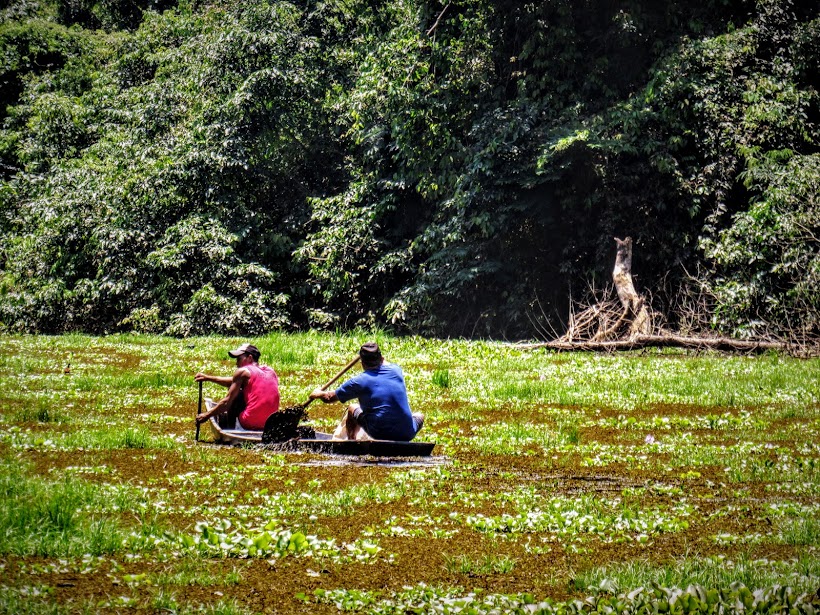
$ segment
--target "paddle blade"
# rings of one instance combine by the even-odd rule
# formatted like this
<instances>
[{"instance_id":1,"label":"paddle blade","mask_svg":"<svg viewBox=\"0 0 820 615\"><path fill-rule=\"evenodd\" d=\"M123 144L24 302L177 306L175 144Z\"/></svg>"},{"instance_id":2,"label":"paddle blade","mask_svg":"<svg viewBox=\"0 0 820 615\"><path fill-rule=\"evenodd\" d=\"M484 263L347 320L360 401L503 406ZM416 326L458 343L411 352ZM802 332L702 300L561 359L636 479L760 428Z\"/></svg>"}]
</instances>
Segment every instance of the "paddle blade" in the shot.
<instances>
[{"instance_id":1,"label":"paddle blade","mask_svg":"<svg viewBox=\"0 0 820 615\"><path fill-rule=\"evenodd\" d=\"M264 427L261 440L263 444L283 442L290 439L297 437L297 428L300 421L306 416L304 405L298 405L283 409L271 415L267 420Z\"/></svg>"}]
</instances>

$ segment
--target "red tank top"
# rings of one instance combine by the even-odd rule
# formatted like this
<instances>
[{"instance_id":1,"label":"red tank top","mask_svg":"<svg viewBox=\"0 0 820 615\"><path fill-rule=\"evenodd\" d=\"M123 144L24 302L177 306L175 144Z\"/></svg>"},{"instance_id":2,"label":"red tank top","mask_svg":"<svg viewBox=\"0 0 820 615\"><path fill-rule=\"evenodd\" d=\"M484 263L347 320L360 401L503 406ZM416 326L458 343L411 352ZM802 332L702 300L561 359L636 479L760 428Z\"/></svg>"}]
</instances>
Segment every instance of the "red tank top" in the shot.
<instances>
[{"instance_id":1,"label":"red tank top","mask_svg":"<svg viewBox=\"0 0 820 615\"><path fill-rule=\"evenodd\" d=\"M250 377L243 390L247 408L239 415L239 422L245 429L256 430L262 430L268 417L279 410L280 396L278 386L278 377L274 370L268 366L248 365L244 367L250 372Z\"/></svg>"}]
</instances>

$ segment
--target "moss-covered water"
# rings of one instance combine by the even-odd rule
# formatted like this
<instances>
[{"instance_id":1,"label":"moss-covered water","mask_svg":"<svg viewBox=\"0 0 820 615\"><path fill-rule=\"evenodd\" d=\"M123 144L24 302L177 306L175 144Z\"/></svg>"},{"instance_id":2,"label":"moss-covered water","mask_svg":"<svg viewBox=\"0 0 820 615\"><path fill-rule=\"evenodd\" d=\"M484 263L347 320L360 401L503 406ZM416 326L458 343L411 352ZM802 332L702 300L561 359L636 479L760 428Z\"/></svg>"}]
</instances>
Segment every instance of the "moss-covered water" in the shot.
<instances>
[{"instance_id":1,"label":"moss-covered water","mask_svg":"<svg viewBox=\"0 0 820 615\"><path fill-rule=\"evenodd\" d=\"M662 352L603 356L526 352L501 344L378 336L386 356L404 367L412 407L426 414L422 439L436 442L435 458L424 465L361 460L353 462L310 454L224 447L194 442L195 372L230 373L233 367L225 352L242 340L234 338L177 339L133 336L0 337L0 484L4 493L0 507L0 612L192 612L201 607L219 613L287 612L336 613L341 605L369 612L393 612L408 605L445 612L488 612L493 608L524 608L528 601L563 601L600 594L608 600L648 585L726 591L734 580L761 591L787 585L796 596L820 587L820 445L820 361L767 356L729 357ZM299 402L348 362L367 335L276 335L254 340L281 378L283 405ZM337 419L341 406L312 404L312 422L323 430ZM635 594L634 600L670 601L670 595Z\"/></svg>"}]
</instances>

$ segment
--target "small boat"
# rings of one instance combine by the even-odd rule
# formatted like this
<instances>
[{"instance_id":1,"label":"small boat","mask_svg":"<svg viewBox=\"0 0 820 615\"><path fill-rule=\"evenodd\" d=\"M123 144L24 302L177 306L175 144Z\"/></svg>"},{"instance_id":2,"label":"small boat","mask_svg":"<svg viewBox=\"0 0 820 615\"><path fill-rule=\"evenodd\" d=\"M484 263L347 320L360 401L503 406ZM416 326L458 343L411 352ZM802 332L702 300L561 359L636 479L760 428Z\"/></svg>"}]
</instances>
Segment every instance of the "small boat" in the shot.
<instances>
[{"instance_id":1,"label":"small boat","mask_svg":"<svg viewBox=\"0 0 820 615\"><path fill-rule=\"evenodd\" d=\"M320 453L342 455L367 455L381 457L426 457L432 454L435 443L427 442L383 440L336 440L329 434L316 432L314 438L308 439L299 439L295 440L296 449Z\"/></svg>"},{"instance_id":2,"label":"small boat","mask_svg":"<svg viewBox=\"0 0 820 615\"><path fill-rule=\"evenodd\" d=\"M248 443L255 444L261 444L262 436L263 431L224 428L219 425L216 417L210 417L209 423L213 437L215 442L220 444L239 445Z\"/></svg>"},{"instance_id":3,"label":"small boat","mask_svg":"<svg viewBox=\"0 0 820 615\"><path fill-rule=\"evenodd\" d=\"M298 438L288 442L289 449L307 451L327 454L348 455L363 455L397 457L419 457L430 456L436 443L410 441L409 442L388 440L339 440L333 439L332 435L316 431L312 438ZM253 444L262 444L263 431L236 429L227 429L219 425L215 417L211 417L209 422L215 443L232 445Z\"/></svg>"}]
</instances>

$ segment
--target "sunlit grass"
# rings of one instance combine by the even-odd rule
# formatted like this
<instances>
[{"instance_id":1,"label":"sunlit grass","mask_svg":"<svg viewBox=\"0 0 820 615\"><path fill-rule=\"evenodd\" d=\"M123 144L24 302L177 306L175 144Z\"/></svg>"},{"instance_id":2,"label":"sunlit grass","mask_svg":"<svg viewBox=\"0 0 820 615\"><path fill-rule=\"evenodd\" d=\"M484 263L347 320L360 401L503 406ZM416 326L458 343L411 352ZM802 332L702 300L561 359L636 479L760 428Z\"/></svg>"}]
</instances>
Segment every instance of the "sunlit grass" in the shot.
<instances>
[{"instance_id":1,"label":"sunlit grass","mask_svg":"<svg viewBox=\"0 0 820 615\"><path fill-rule=\"evenodd\" d=\"M315 347L315 337L312 341L309 336L274 333L264 337L256 344L262 354L263 361L281 371L304 368L315 365L317 360L317 353Z\"/></svg>"},{"instance_id":2,"label":"sunlit grass","mask_svg":"<svg viewBox=\"0 0 820 615\"><path fill-rule=\"evenodd\" d=\"M573 440L577 441L577 432L573 435L572 431L562 432L556 431L554 427L542 424L523 423L515 422L510 424L498 423L476 427L474 436L470 440L470 446L483 453L496 454L519 454L526 451L529 446L537 446L543 449L550 449Z\"/></svg>"},{"instance_id":3,"label":"sunlit grass","mask_svg":"<svg viewBox=\"0 0 820 615\"><path fill-rule=\"evenodd\" d=\"M64 605L57 603L52 596L54 588L48 586L28 585L20 587L8 587L0 586L0 615L90 615L98 612L97 605L91 600L80 603L76 602Z\"/></svg>"},{"instance_id":4,"label":"sunlit grass","mask_svg":"<svg viewBox=\"0 0 820 615\"><path fill-rule=\"evenodd\" d=\"M234 564L226 571L222 566L218 571L214 571L212 566L207 565L199 559L186 558L174 564L170 570L146 575L146 578L150 584L162 586L186 586L193 585L205 587L218 586L233 586L239 584L242 578L242 567Z\"/></svg>"},{"instance_id":5,"label":"sunlit grass","mask_svg":"<svg viewBox=\"0 0 820 615\"><path fill-rule=\"evenodd\" d=\"M71 420L66 413L63 407L49 401L37 400L35 402L22 408L18 409L11 413L10 420L17 423L26 423L30 422L47 423L65 423Z\"/></svg>"},{"instance_id":6,"label":"sunlit grass","mask_svg":"<svg viewBox=\"0 0 820 615\"><path fill-rule=\"evenodd\" d=\"M779 520L777 526L777 542L788 545L811 546L820 546L820 507L815 507L798 508L791 514Z\"/></svg>"},{"instance_id":7,"label":"sunlit grass","mask_svg":"<svg viewBox=\"0 0 820 615\"><path fill-rule=\"evenodd\" d=\"M476 575L507 574L513 572L516 564L515 560L507 556L501 556L492 554L488 554L481 557L475 558L466 555L452 556L444 555L444 566L447 572L468 575Z\"/></svg>"},{"instance_id":8,"label":"sunlit grass","mask_svg":"<svg viewBox=\"0 0 820 615\"><path fill-rule=\"evenodd\" d=\"M568 359L538 365L538 361L529 360L513 370L494 371L489 381L493 383L487 392L498 401L514 400L565 405L601 405L605 407L628 409L638 406L658 403L675 404L691 404L714 408L786 403L802 409L818 402L818 392L812 383L818 371L812 362L787 361L774 357L757 359L704 357L694 360L685 357L653 360L652 356L594 357L579 355Z\"/></svg>"},{"instance_id":9,"label":"sunlit grass","mask_svg":"<svg viewBox=\"0 0 820 615\"><path fill-rule=\"evenodd\" d=\"M166 389L186 386L190 386L191 378L186 374L161 372L145 373L122 373L118 372L109 374L102 373L86 374L77 376L72 379L72 384L75 389L82 391L95 391L101 389Z\"/></svg>"},{"instance_id":10,"label":"sunlit grass","mask_svg":"<svg viewBox=\"0 0 820 615\"><path fill-rule=\"evenodd\" d=\"M78 449L92 450L139 449L170 450L178 449L183 446L178 440L173 437L165 435L154 435L144 428L122 427L96 427L64 433L54 434L47 436L37 433L10 429L6 434L0 435L0 442L9 441L14 448L23 449L36 447L41 449L74 450Z\"/></svg>"},{"instance_id":11,"label":"sunlit grass","mask_svg":"<svg viewBox=\"0 0 820 615\"><path fill-rule=\"evenodd\" d=\"M736 413L724 412L720 414L706 413L700 416L658 415L640 418L620 414L616 417L596 420L594 424L606 427L629 430L676 431L698 429L706 429L722 431L729 431L742 430L746 432L751 431L760 431L768 428L770 424L760 413L753 414L745 409Z\"/></svg>"},{"instance_id":12,"label":"sunlit grass","mask_svg":"<svg viewBox=\"0 0 820 615\"><path fill-rule=\"evenodd\" d=\"M0 476L0 552L19 555L61 556L89 554L93 555L110 554L118 551L124 546L125 532L114 518L89 516L87 509L111 510L112 504L116 505L116 498L112 501L111 494L89 483L72 478L56 481L47 481L30 475L17 466L15 460L6 458L3 462L3 472Z\"/></svg>"},{"instance_id":13,"label":"sunlit grass","mask_svg":"<svg viewBox=\"0 0 820 615\"><path fill-rule=\"evenodd\" d=\"M432 376L432 383L437 386L444 389L449 388L451 383L451 379L449 370L445 369L437 369Z\"/></svg>"}]
</instances>

